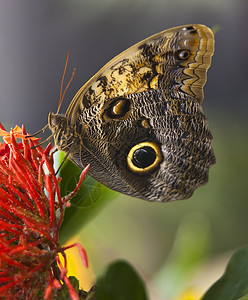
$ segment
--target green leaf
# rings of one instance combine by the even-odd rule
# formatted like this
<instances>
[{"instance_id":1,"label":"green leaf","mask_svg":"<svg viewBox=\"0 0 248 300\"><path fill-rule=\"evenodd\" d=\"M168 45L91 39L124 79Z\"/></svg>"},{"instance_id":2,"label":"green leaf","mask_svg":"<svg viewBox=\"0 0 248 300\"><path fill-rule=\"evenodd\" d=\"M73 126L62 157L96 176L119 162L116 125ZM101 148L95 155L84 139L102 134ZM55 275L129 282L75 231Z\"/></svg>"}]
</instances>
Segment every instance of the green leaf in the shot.
<instances>
[{"instance_id":1,"label":"green leaf","mask_svg":"<svg viewBox=\"0 0 248 300\"><path fill-rule=\"evenodd\" d=\"M70 276L69 279L70 282L73 287L78 295L79 299L82 300L94 300L95 298L95 287L91 287L93 288L87 292L84 291L79 289L79 282L77 278L73 276ZM64 283L55 298L57 300L68 300L73 298L70 295L68 286Z\"/></svg>"},{"instance_id":2,"label":"green leaf","mask_svg":"<svg viewBox=\"0 0 248 300\"><path fill-rule=\"evenodd\" d=\"M58 296L57 294L56 300L66 300L71 299L69 295L69 290L66 284L65 283L61 286L63 287L59 290ZM70 282L78 294L79 290L79 282L77 278L73 276L70 276L69 279Z\"/></svg>"},{"instance_id":3,"label":"green leaf","mask_svg":"<svg viewBox=\"0 0 248 300\"><path fill-rule=\"evenodd\" d=\"M231 258L223 275L206 293L202 299L203 300L223 300L221 299L230 300L247 300L248 288L248 244L246 246L237 251Z\"/></svg>"},{"instance_id":4,"label":"green leaf","mask_svg":"<svg viewBox=\"0 0 248 300\"><path fill-rule=\"evenodd\" d=\"M126 262L122 261L118 261L109 266L106 273L97 281L96 288L96 300L148 300L146 290L144 284L142 280L133 268Z\"/></svg>"},{"instance_id":5,"label":"green leaf","mask_svg":"<svg viewBox=\"0 0 248 300\"><path fill-rule=\"evenodd\" d=\"M166 299L176 299L181 293L187 289L189 281L194 277L195 277L199 267L205 259L208 253L210 244L210 228L209 223L205 216L198 212L191 212L183 218L179 224L178 230L170 253L163 265L160 266L160 269L154 277L153 282L155 289L165 296Z\"/></svg>"},{"instance_id":6,"label":"green leaf","mask_svg":"<svg viewBox=\"0 0 248 300\"><path fill-rule=\"evenodd\" d=\"M248 294L246 294L246 295L238 299L239 300L248 300Z\"/></svg>"},{"instance_id":7,"label":"green leaf","mask_svg":"<svg viewBox=\"0 0 248 300\"><path fill-rule=\"evenodd\" d=\"M61 227L60 234L60 243L64 243L75 234L94 216L108 203L119 194L115 192L102 185L87 175L77 193L70 202L71 206L65 210L65 214L63 222ZM67 195L74 190L78 182L79 177L82 171L82 170L69 160L66 160L61 169L60 174L62 180L60 184L60 189L62 197L63 196Z\"/></svg>"}]
</instances>

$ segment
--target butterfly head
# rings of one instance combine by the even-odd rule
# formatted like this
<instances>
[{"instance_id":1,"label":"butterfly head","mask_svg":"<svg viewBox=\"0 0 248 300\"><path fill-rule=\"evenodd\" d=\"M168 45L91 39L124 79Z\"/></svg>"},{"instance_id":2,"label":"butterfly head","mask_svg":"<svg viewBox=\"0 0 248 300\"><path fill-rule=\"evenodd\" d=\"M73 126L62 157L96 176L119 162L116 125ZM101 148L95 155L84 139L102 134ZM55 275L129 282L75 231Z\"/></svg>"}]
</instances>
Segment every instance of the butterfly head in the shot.
<instances>
[{"instance_id":1,"label":"butterfly head","mask_svg":"<svg viewBox=\"0 0 248 300\"><path fill-rule=\"evenodd\" d=\"M48 125L54 136L54 141L59 150L65 151L68 146L71 145L73 136L72 129L69 125L68 127L67 118L64 116L59 114L55 114L51 112L50 112L48 116Z\"/></svg>"}]
</instances>

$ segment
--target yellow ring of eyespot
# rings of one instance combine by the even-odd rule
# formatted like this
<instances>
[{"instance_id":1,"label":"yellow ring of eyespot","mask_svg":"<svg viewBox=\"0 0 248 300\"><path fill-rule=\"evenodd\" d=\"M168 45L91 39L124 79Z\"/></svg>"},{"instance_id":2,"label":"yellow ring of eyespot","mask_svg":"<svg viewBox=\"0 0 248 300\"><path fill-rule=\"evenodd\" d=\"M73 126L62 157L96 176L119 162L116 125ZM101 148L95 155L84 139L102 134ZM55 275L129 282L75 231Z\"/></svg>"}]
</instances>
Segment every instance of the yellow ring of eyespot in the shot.
<instances>
[{"instance_id":1,"label":"yellow ring of eyespot","mask_svg":"<svg viewBox=\"0 0 248 300\"><path fill-rule=\"evenodd\" d=\"M127 158L127 164L131 171L135 173L141 174L145 174L151 171L155 168L158 167L159 164L162 160L162 154L160 148L156 143L152 142L141 142L132 147L129 152ZM155 151L156 157L153 163L149 166L145 168L140 168L134 165L132 161L133 157L135 151L141 148L146 147L150 147Z\"/></svg>"}]
</instances>

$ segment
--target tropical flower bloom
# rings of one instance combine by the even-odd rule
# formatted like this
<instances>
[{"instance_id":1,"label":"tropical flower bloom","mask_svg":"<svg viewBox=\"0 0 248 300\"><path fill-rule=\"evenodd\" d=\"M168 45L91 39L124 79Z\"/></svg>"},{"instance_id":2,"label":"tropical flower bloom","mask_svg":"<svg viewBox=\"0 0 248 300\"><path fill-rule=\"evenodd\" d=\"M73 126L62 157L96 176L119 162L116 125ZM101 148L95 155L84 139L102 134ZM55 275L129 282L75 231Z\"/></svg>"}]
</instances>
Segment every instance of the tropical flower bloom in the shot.
<instances>
[{"instance_id":1,"label":"tropical flower bloom","mask_svg":"<svg viewBox=\"0 0 248 300\"><path fill-rule=\"evenodd\" d=\"M71 299L79 299L78 295L67 277L67 264L65 250L73 246L77 246L86 267L88 265L85 249L77 243L67 247L61 247L58 240L60 227L63 220L65 206L78 189L87 172L88 167L83 170L78 184L73 193L61 199L59 188L60 178L56 178L53 166L53 151L50 143L45 150L41 146L37 146L38 142L34 137L27 139L25 128L17 127L7 133L0 122L0 135L4 137L4 143L0 145L0 291L1 299L50 299L58 293L62 282L67 285ZM16 138L22 139L22 143L17 143ZM59 257L59 253L63 255Z\"/></svg>"}]
</instances>

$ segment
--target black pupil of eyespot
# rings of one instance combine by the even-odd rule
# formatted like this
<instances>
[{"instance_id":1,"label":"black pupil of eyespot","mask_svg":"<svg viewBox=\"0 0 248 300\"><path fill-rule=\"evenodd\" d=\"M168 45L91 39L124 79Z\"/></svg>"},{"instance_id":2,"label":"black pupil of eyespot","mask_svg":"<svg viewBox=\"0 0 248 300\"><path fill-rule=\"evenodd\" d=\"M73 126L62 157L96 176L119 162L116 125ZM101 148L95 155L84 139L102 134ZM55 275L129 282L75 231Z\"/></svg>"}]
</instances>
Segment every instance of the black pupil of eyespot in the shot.
<instances>
[{"instance_id":1,"label":"black pupil of eyespot","mask_svg":"<svg viewBox=\"0 0 248 300\"><path fill-rule=\"evenodd\" d=\"M189 30L191 30L195 28L193 26L189 26L184 29Z\"/></svg>"},{"instance_id":2,"label":"black pupil of eyespot","mask_svg":"<svg viewBox=\"0 0 248 300\"><path fill-rule=\"evenodd\" d=\"M151 165L152 165L156 158L156 153L154 149L148 146L144 146L144 147L138 149L134 151L133 155L132 162L135 166L141 168L145 168Z\"/></svg>"}]
</instances>

